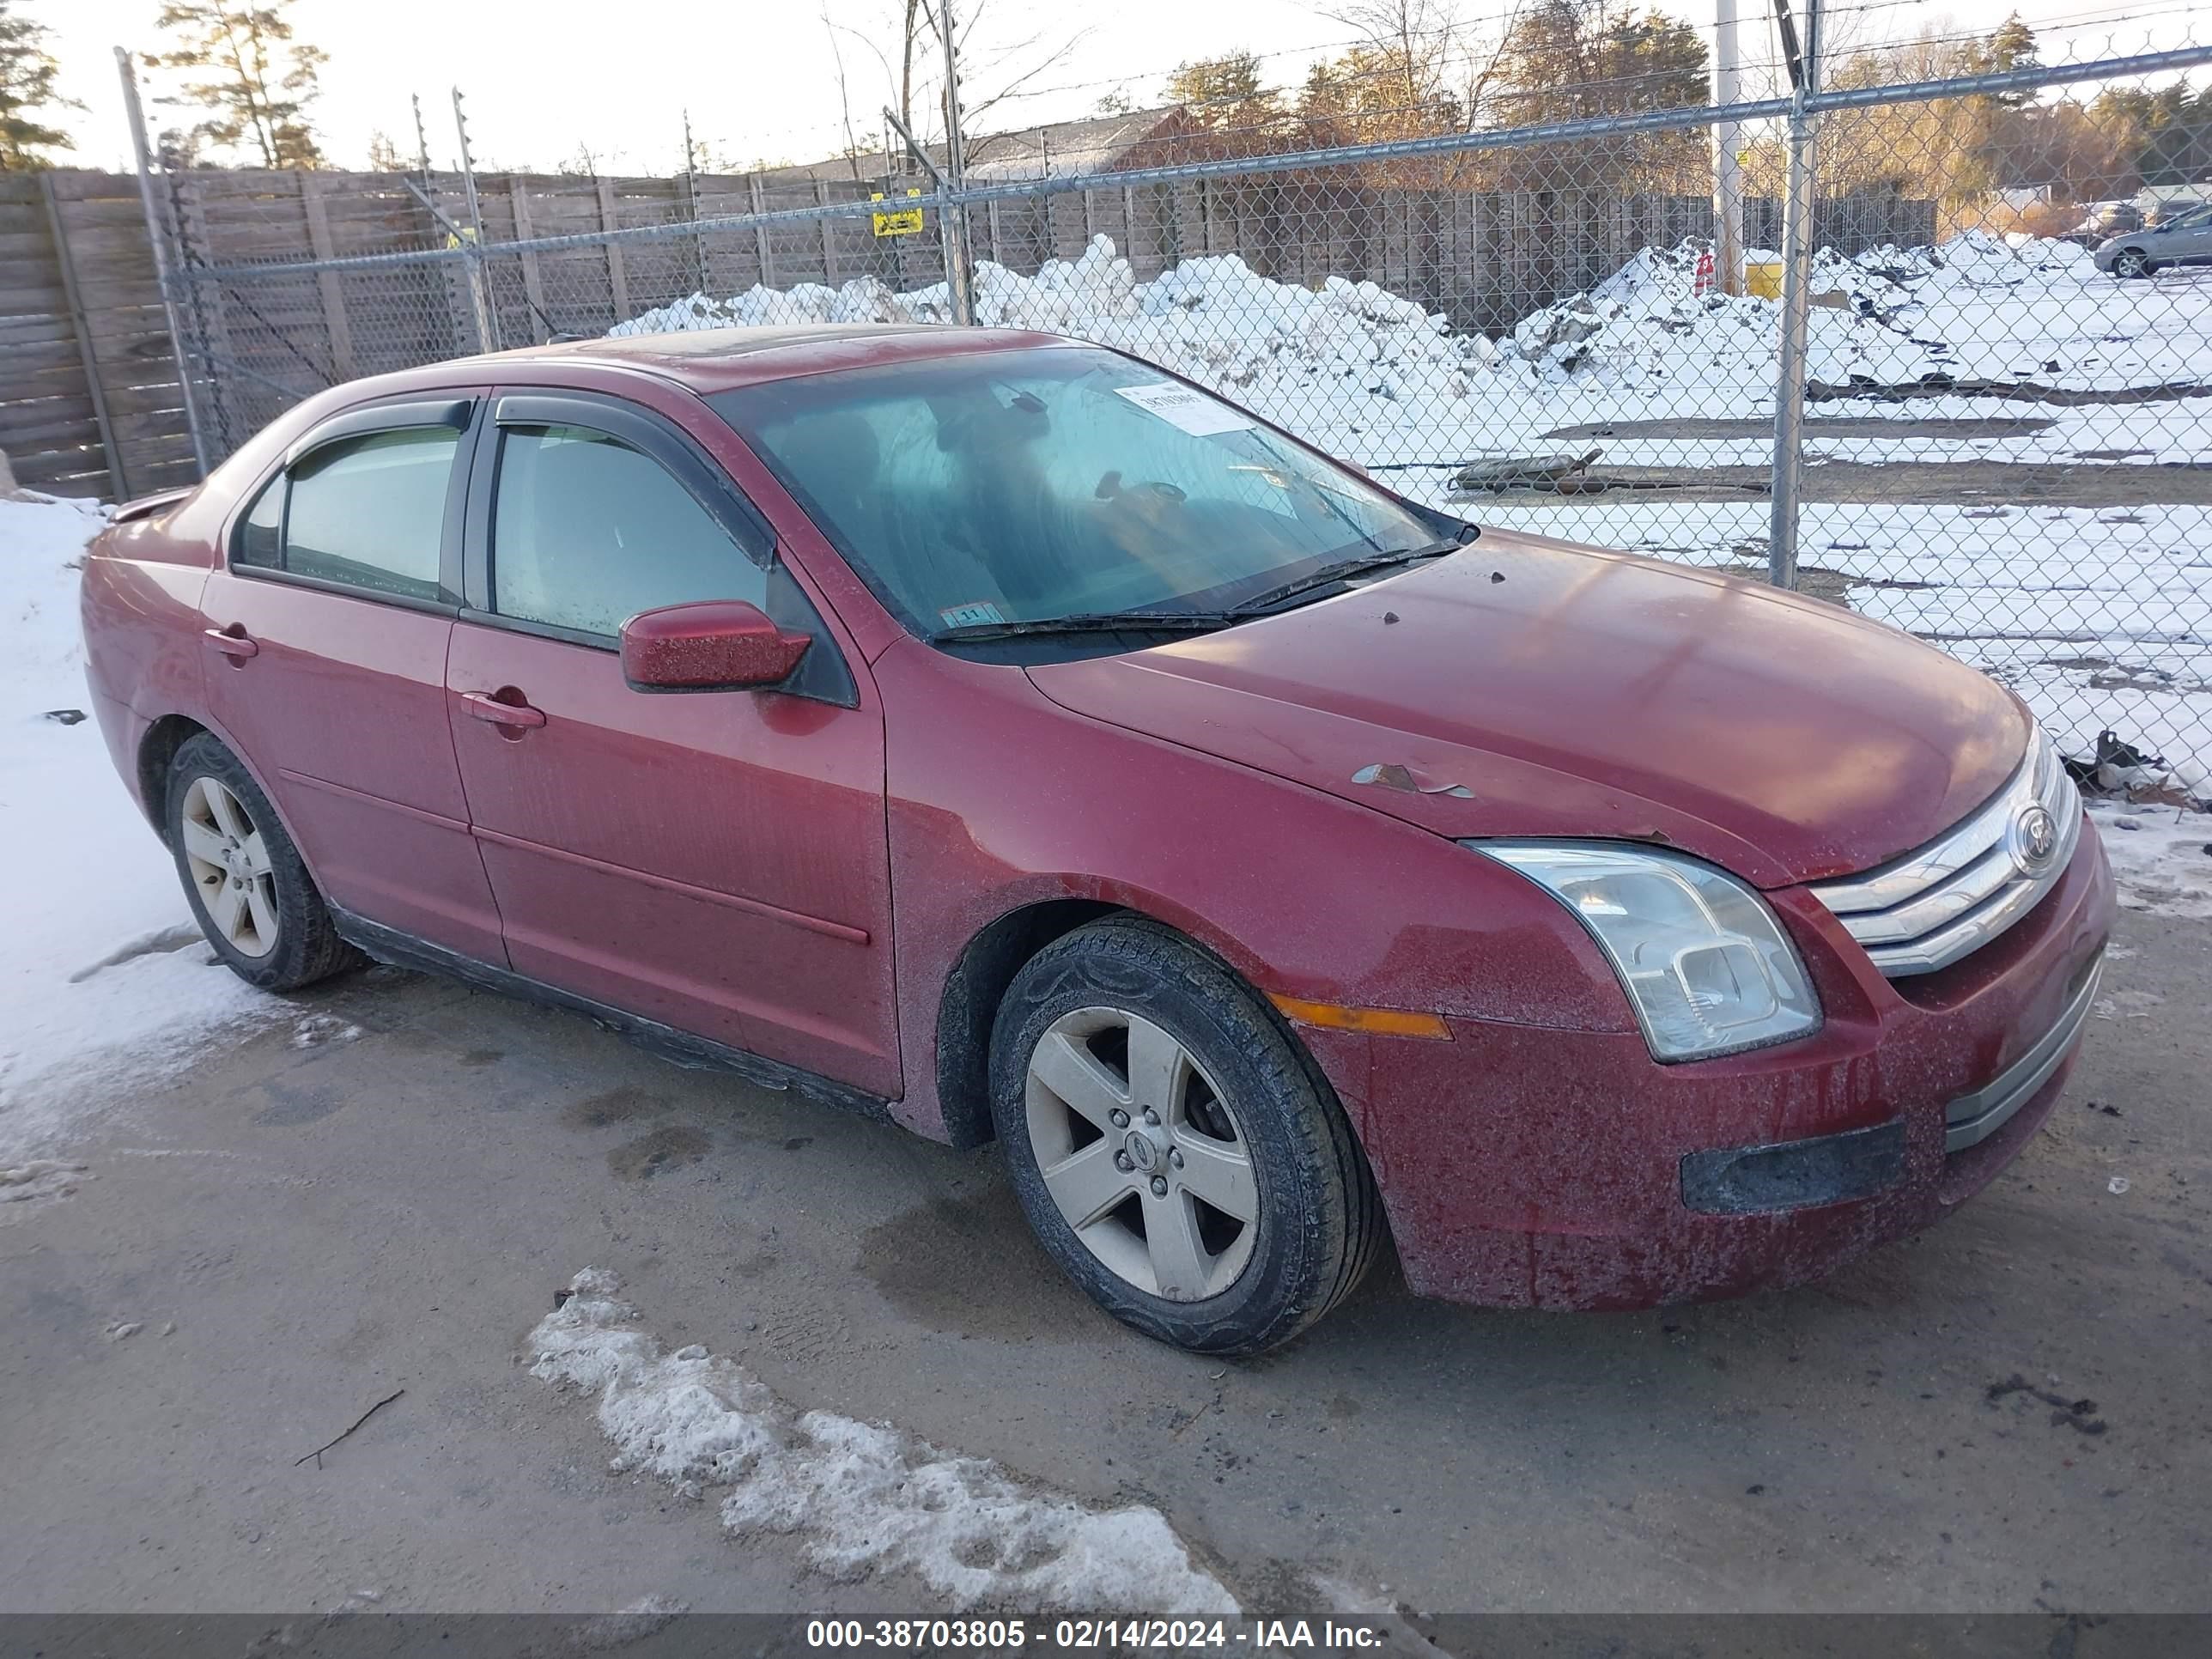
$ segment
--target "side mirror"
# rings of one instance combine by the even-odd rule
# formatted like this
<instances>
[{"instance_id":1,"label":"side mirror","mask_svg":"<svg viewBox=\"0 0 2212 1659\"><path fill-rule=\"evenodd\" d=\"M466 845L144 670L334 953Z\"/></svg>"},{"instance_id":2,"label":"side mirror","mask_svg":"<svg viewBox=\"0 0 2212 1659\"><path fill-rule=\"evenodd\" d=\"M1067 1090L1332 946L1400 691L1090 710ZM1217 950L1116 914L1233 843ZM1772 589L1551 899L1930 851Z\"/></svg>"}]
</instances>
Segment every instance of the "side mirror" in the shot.
<instances>
[{"instance_id":1,"label":"side mirror","mask_svg":"<svg viewBox=\"0 0 2212 1659\"><path fill-rule=\"evenodd\" d=\"M672 605L642 612L629 618L620 630L620 656L625 679L634 690L652 692L711 691L777 684L792 674L811 641L806 635L785 633L757 607L746 602L715 600Z\"/></svg>"}]
</instances>

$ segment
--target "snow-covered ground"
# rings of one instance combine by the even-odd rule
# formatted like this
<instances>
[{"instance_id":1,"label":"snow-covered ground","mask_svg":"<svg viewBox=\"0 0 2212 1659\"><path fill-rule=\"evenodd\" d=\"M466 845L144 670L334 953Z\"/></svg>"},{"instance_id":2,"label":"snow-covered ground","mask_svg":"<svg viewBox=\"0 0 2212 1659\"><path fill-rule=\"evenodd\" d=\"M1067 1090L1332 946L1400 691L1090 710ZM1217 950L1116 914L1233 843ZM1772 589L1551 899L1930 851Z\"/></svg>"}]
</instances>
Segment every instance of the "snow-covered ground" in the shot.
<instances>
[{"instance_id":1,"label":"snow-covered ground","mask_svg":"<svg viewBox=\"0 0 2212 1659\"><path fill-rule=\"evenodd\" d=\"M532 1375L597 1396L598 1421L615 1449L614 1468L659 1476L687 1498L718 1497L722 1525L736 1535L763 1531L796 1537L814 1566L839 1579L878 1571L909 1572L958 1609L982 1603L1013 1608L1139 1608L1166 1615L1236 1614L1238 1604L1218 1578L1201 1568L1158 1510L1138 1504L1105 1510L1021 1485L994 1462L945 1451L898 1429L787 1404L735 1363L695 1344L671 1352L640 1323L615 1274L586 1268L571 1280L571 1295L530 1334Z\"/></svg>"},{"instance_id":2,"label":"snow-covered ground","mask_svg":"<svg viewBox=\"0 0 2212 1659\"><path fill-rule=\"evenodd\" d=\"M89 503L0 497L0 860L10 872L0 965L0 1200L33 1194L70 1175L64 1170L17 1182L5 1177L59 1146L77 1110L112 1107L131 1086L189 1066L210 1031L283 1013L283 1005L252 990L217 963L191 920L172 860L119 782L95 721L51 719L57 711L88 714L78 613L77 564L103 514Z\"/></svg>"},{"instance_id":3,"label":"snow-covered ground","mask_svg":"<svg viewBox=\"0 0 2212 1659\"><path fill-rule=\"evenodd\" d=\"M2098 829L2117 879L2122 904L2129 908L2165 916L2193 919L2212 919L2212 816L2172 805L2132 805L2118 801L2094 801L2089 814Z\"/></svg>"},{"instance_id":4,"label":"snow-covered ground","mask_svg":"<svg viewBox=\"0 0 2212 1659\"><path fill-rule=\"evenodd\" d=\"M1486 457L1597 449L1600 465L1697 468L1766 464L1779 325L1773 301L1695 292L1696 248L1646 249L1590 291L1537 311L1498 340L1450 331L1447 319L1373 284L1333 278L1312 290L1260 277L1234 256L1194 258L1141 283L1103 235L1075 262L1050 262L1032 277L986 262L977 271L978 320L1074 334L1133 352L1220 390L1334 453L1381 468L1407 493L1444 505L1458 466ZM1929 461L2062 465L2112 484L2111 508L2024 505L1963 495L1960 505L1813 504L1801 520L1802 561L1845 578L1854 607L1921 634L2016 687L2067 746L2085 754L2106 727L2168 760L2185 787L2212 790L2212 509L2194 502L2134 505L2160 464L2212 465L2212 396L2083 405L1949 395L1822 402L1815 418L1875 423L1874 429L1815 428L1806 446L1811 463ZM1973 233L1935 248L1887 249L1817 261L1808 373L1828 383L1925 384L1929 375L2033 384L2068 396L2212 385L2212 273L2183 271L2132 283L2100 273L2078 245ZM1763 497L1699 503L1618 489L1603 496L1479 498L1470 510L1482 520L1724 568L1765 559L1769 507ZM719 301L699 294L619 325L614 333L825 320L944 320L943 285L901 295L866 277L841 287L755 288ZM1685 418L1736 422L1735 431L1693 436L1634 428ZM1576 427L1611 432L1595 438L1550 435Z\"/></svg>"}]
</instances>

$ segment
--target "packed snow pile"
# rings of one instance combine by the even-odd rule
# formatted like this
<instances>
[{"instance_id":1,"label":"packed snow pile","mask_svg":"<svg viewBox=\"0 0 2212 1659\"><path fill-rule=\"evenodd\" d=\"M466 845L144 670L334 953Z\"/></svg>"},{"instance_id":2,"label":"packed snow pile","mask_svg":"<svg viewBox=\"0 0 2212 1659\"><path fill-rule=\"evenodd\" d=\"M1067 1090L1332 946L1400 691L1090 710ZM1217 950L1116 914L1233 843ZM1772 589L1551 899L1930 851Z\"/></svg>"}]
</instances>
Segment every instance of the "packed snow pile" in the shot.
<instances>
[{"instance_id":1,"label":"packed snow pile","mask_svg":"<svg viewBox=\"0 0 2212 1659\"><path fill-rule=\"evenodd\" d=\"M1488 366L1497 354L1487 338L1450 333L1447 318L1370 283L1331 277L1316 291L1259 276L1235 255L1188 259L1149 283L1139 283L1109 238L1099 234L1076 261L1049 261L1032 277L991 262L978 262L975 281L976 319L982 325L1072 334L1131 352L1227 391L1279 393L1322 380L1352 381L1367 395L1397 399L1413 391L1467 397L1466 374ZM614 327L616 337L691 329L826 322L950 320L946 289L942 283L901 295L875 277L862 277L836 289L810 283L780 291L758 286L719 302L698 294Z\"/></svg>"},{"instance_id":2,"label":"packed snow pile","mask_svg":"<svg viewBox=\"0 0 2212 1659\"><path fill-rule=\"evenodd\" d=\"M695 1345L670 1352L639 1324L615 1274L589 1267L574 1277L570 1295L530 1334L533 1376L598 1395L599 1424L616 1449L615 1469L656 1475L691 1498L720 1492L722 1524L738 1535L760 1530L798 1536L817 1567L840 1578L874 1571L908 1571L960 1608L982 1602L1020 1609L1140 1607L1164 1614L1235 1614L1238 1604L1219 1581L1200 1567L1158 1510L1141 1504L1103 1510L1024 1487L992 1462L947 1453L898 1429L789 1406L736 1364Z\"/></svg>"},{"instance_id":3,"label":"packed snow pile","mask_svg":"<svg viewBox=\"0 0 2212 1659\"><path fill-rule=\"evenodd\" d=\"M1331 276L1314 290L1270 280L1233 255L1194 258L1141 283L1108 236L1097 235L1078 260L1048 262L1032 277L982 261L975 281L978 322L1073 334L1129 350L1218 386L1249 393L1338 380L1387 402L1470 399L1579 381L1699 390L1698 407L1674 412L1717 415L1771 395L1779 307L1771 299L1698 291L1698 241L1644 250L1590 289L1531 313L1498 342L1450 330L1447 317L1371 283ZM2069 241L1976 232L1934 247L1881 247L1850 257L1824 247L1814 257L1809 372L1816 380L1892 385L1923 382L1930 376L2033 382L2072 389L2147 386L2203 375L2203 343L2212 332L2212 290L2124 284L2095 270L2087 251ZM699 293L614 327L616 336L690 329L833 321L948 321L943 283L899 295L873 276L836 287L756 288L719 301Z\"/></svg>"},{"instance_id":4,"label":"packed snow pile","mask_svg":"<svg viewBox=\"0 0 2212 1659\"><path fill-rule=\"evenodd\" d=\"M984 261L975 273L978 321L1073 335L1132 352L1214 388L1334 452L1370 465L1437 463L1538 449L1554 427L1702 417L1770 419L1780 331L1775 301L1696 291L1700 242L1643 250L1589 289L1533 312L1494 342L1375 283L1332 276L1313 289L1262 277L1236 256L1194 257L1144 283L1103 234L1075 261L1049 261L1031 276ZM2084 249L2063 240L1975 233L1936 246L1818 252L1812 286L1808 373L1832 386L1931 388L1972 380L2101 391L2203 382L2212 347L2212 284L2125 283L2097 271ZM759 287L720 300L699 293L615 326L612 334L833 321L949 321L943 283L899 294L872 276L838 286ZM2156 460L2212 460L2212 434L2194 413L2163 404L2057 410L2047 431L2017 434L1988 458L2057 459L2120 447ZM1978 406L1916 397L1911 404L1871 401L1830 405L1899 421ZM1897 438L1896 458L1940 459L1924 441ZM1612 460L1692 459L1644 453L1651 443L1631 440ZM1704 456L1712 464L1750 460L1754 445Z\"/></svg>"},{"instance_id":5,"label":"packed snow pile","mask_svg":"<svg viewBox=\"0 0 2212 1659\"><path fill-rule=\"evenodd\" d=\"M1996 381L2079 390L2154 386L2204 377L2203 346L2212 333L2212 294L2125 284L2096 270L2087 251L2069 241L1974 232L1934 247L1880 247L1849 258L1826 247L1816 252L1810 289L1808 375L1832 386L1915 386L1938 380ZM1577 375L1626 387L1695 386L1698 414L1729 413L1732 398L1771 397L1780 312L1773 300L1697 291L1696 268L1704 245L1687 241L1670 250L1646 248L1591 290L1530 314L1511 333L1516 354L1541 381L1557 385ZM1771 261L1780 256L1753 249L1749 262Z\"/></svg>"},{"instance_id":6,"label":"packed snow pile","mask_svg":"<svg viewBox=\"0 0 2212 1659\"><path fill-rule=\"evenodd\" d=\"M22 1157L55 1146L76 1109L112 1103L119 1085L149 1080L187 1066L210 1030L281 1012L282 1005L249 988L217 963L193 924L172 860L118 781L97 722L89 717L77 604L77 569L87 542L105 520L95 506L26 495L0 499L0 853L16 873L3 914L9 948L0 968L0 1200L32 1194L40 1188L4 1178Z\"/></svg>"}]
</instances>

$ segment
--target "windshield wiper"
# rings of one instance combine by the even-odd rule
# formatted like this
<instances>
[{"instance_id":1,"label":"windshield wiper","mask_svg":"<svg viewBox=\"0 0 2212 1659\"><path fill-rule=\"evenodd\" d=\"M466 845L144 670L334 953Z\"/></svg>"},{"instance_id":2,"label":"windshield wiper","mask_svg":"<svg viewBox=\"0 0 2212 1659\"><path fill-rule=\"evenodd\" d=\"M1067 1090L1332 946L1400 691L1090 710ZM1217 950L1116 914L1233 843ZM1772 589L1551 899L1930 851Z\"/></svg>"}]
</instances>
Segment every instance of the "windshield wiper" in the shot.
<instances>
[{"instance_id":1,"label":"windshield wiper","mask_svg":"<svg viewBox=\"0 0 2212 1659\"><path fill-rule=\"evenodd\" d=\"M1241 601L1227 613L1234 619L1246 619L1316 589L1337 584L1365 573L1443 556L1463 547L1480 533L1478 526L1462 526L1452 537L1426 546L1366 556L1328 565Z\"/></svg>"},{"instance_id":2,"label":"windshield wiper","mask_svg":"<svg viewBox=\"0 0 2212 1659\"><path fill-rule=\"evenodd\" d=\"M926 636L930 643L959 643L1031 636L1115 632L1182 632L1210 631L1229 626L1243 617L1228 611L1183 612L1138 611L1074 614L1054 617L964 624L940 629Z\"/></svg>"}]
</instances>

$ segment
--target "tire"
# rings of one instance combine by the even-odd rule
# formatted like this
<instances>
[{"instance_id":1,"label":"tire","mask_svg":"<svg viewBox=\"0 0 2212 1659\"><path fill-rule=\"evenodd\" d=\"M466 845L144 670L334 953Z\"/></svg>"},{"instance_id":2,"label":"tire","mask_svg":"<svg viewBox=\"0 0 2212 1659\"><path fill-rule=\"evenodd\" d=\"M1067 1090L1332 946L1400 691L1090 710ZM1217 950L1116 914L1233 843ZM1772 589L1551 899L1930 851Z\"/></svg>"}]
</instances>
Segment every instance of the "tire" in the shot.
<instances>
[{"instance_id":1,"label":"tire","mask_svg":"<svg viewBox=\"0 0 2212 1659\"><path fill-rule=\"evenodd\" d=\"M172 762L165 796L163 825L193 916L218 957L240 978L260 988L278 993L298 989L359 963L360 956L338 937L325 904L272 806L241 762L215 737L204 732L182 744Z\"/></svg>"},{"instance_id":2,"label":"tire","mask_svg":"<svg viewBox=\"0 0 2212 1659\"><path fill-rule=\"evenodd\" d=\"M1369 1269L1383 1235L1378 1199L1361 1152L1327 1081L1268 1007L1223 965L1158 923L1120 915L1087 925L1044 948L1017 974L997 1014L992 1042L990 1103L1018 1201L1049 1256L1103 1309L1137 1330L1166 1343L1212 1355L1252 1356L1291 1340L1345 1298ZM1132 1055L1143 1080L1129 1083Z\"/></svg>"},{"instance_id":3,"label":"tire","mask_svg":"<svg viewBox=\"0 0 2212 1659\"><path fill-rule=\"evenodd\" d=\"M2137 249L2124 249L2115 258L2112 274L2123 279L2147 278L2153 275L2156 268L2153 261Z\"/></svg>"}]
</instances>

